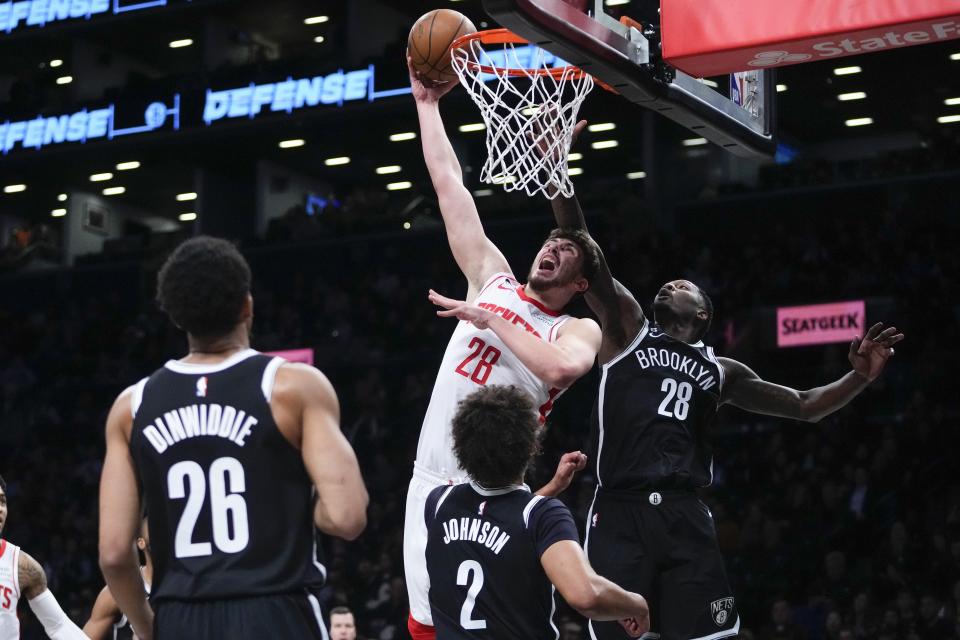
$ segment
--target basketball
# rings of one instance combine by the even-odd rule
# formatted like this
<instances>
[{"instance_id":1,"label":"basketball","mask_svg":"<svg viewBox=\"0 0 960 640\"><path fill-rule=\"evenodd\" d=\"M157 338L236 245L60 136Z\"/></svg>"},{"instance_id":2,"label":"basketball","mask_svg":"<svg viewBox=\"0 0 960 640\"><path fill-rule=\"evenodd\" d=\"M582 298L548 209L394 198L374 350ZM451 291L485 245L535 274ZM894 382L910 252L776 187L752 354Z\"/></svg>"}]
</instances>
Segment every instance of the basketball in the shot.
<instances>
[{"instance_id":1,"label":"basketball","mask_svg":"<svg viewBox=\"0 0 960 640\"><path fill-rule=\"evenodd\" d=\"M423 78L438 82L446 82L458 79L451 63L450 47L454 40L463 35L476 32L476 28L468 18L459 12L448 9L438 9L429 12L417 20L411 29L408 40L408 51L414 68Z\"/></svg>"}]
</instances>

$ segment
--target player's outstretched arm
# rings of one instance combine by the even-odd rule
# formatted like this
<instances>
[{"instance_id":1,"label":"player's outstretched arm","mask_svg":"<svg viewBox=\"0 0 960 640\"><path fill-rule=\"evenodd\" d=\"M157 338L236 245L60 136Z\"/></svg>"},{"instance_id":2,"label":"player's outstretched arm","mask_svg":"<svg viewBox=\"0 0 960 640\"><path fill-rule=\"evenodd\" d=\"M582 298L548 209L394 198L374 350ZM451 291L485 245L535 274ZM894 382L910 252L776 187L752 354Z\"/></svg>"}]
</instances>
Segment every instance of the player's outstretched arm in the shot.
<instances>
[{"instance_id":1,"label":"player's outstretched arm","mask_svg":"<svg viewBox=\"0 0 960 640\"><path fill-rule=\"evenodd\" d=\"M541 562L547 576L569 605L586 617L598 621L619 620L636 638L649 630L649 612L647 603L643 596L625 590L595 572L589 564L580 546L572 540L562 540L550 546L541 556Z\"/></svg>"},{"instance_id":2,"label":"player's outstretched arm","mask_svg":"<svg viewBox=\"0 0 960 640\"><path fill-rule=\"evenodd\" d=\"M557 338L552 342L543 339L499 315L465 301L450 299L430 289L428 296L430 301L442 309L436 312L439 317L453 317L470 322L480 329L491 329L534 375L554 388L565 389L592 368L601 340L600 327L592 319L572 319L563 324L559 330Z\"/></svg>"},{"instance_id":3,"label":"player's outstretched arm","mask_svg":"<svg viewBox=\"0 0 960 640\"><path fill-rule=\"evenodd\" d=\"M590 236L590 242L594 243L600 259L599 268L585 294L585 298L592 311L598 316L603 334L603 341L600 351L600 362L605 363L624 350L636 335L644 320L643 310L631 292L621 283L613 277L603 252ZM579 229L589 234L580 204L575 195L569 198L558 196L552 200L551 204L558 227L565 229Z\"/></svg>"},{"instance_id":4,"label":"player's outstretched arm","mask_svg":"<svg viewBox=\"0 0 960 640\"><path fill-rule=\"evenodd\" d=\"M876 323L862 340L858 337L851 342L848 357L853 369L838 380L826 385L807 390L798 390L762 380L752 369L737 361L726 358L718 358L725 371L723 401L752 412L812 422L816 422L845 406L879 376L888 360L894 353L893 345L901 341L904 336L893 327L883 329L882 323Z\"/></svg>"},{"instance_id":5,"label":"player's outstretched arm","mask_svg":"<svg viewBox=\"0 0 960 640\"><path fill-rule=\"evenodd\" d=\"M83 633L93 640L107 640L113 626L122 615L108 587L105 586L99 594L95 602L89 619L82 629Z\"/></svg>"},{"instance_id":6,"label":"player's outstretched arm","mask_svg":"<svg viewBox=\"0 0 960 640\"><path fill-rule=\"evenodd\" d=\"M133 419L131 408L132 386L119 395L109 413L106 428L106 453L100 483L99 532L99 556L102 573L119 607L127 616L137 636L144 640L152 640L153 613L146 599L136 551L136 541L140 528L140 500L136 473L129 447L129 437Z\"/></svg>"},{"instance_id":7,"label":"player's outstretched arm","mask_svg":"<svg viewBox=\"0 0 960 640\"><path fill-rule=\"evenodd\" d=\"M424 84L410 65L408 57L411 84L417 107L424 158L437 196L450 247L457 263L469 283L468 301L472 301L486 280L496 272L510 272L509 265L501 252L486 236L472 196L463 183L460 164L445 131L439 108L439 99L459 83L451 82L438 85Z\"/></svg>"},{"instance_id":8,"label":"player's outstretched arm","mask_svg":"<svg viewBox=\"0 0 960 640\"><path fill-rule=\"evenodd\" d=\"M314 516L316 526L325 533L351 541L360 535L366 526L366 511L369 499L354 451L340 430L340 409L336 392L326 376L312 366L295 363L286 363L278 369L271 401L272 408L278 421L302 425L300 444L302 458L307 471L317 490L318 496Z\"/></svg>"},{"instance_id":9,"label":"player's outstretched arm","mask_svg":"<svg viewBox=\"0 0 960 640\"><path fill-rule=\"evenodd\" d=\"M603 342L600 352L600 363L605 363L621 352L635 336L644 320L642 308L628 289L613 277L602 250L590 236L582 209L576 196L565 197L559 194L551 200L551 206L557 226L562 229L584 231L594 244L600 259L600 266L585 294L585 298L591 309L598 317L603 331ZM575 126L571 136L571 147L575 144L580 134L587 125L587 121L581 120Z\"/></svg>"},{"instance_id":10,"label":"player's outstretched arm","mask_svg":"<svg viewBox=\"0 0 960 640\"><path fill-rule=\"evenodd\" d=\"M44 628L48 636L53 640L88 640L88 638L67 616L52 593L48 590L46 576L41 565L27 553L21 551L18 564L18 576L23 596L27 599L30 607Z\"/></svg>"}]
</instances>

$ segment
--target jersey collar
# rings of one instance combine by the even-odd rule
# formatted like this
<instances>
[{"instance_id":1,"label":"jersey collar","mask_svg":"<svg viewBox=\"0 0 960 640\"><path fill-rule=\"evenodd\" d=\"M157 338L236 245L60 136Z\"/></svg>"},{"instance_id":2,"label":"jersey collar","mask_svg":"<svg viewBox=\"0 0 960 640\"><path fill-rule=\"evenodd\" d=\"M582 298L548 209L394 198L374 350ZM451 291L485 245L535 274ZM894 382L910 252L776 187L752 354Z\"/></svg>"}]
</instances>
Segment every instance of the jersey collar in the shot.
<instances>
[{"instance_id":1,"label":"jersey collar","mask_svg":"<svg viewBox=\"0 0 960 640\"><path fill-rule=\"evenodd\" d=\"M166 368L177 373L188 374L207 374L219 372L231 367L240 362L258 354L256 350L249 348L238 352L226 359L217 363L205 364L189 363L176 360L169 360L165 365Z\"/></svg>"},{"instance_id":2,"label":"jersey collar","mask_svg":"<svg viewBox=\"0 0 960 640\"><path fill-rule=\"evenodd\" d=\"M6 540L0 539L0 557L1 559L6 550L7 544Z\"/></svg>"},{"instance_id":3,"label":"jersey collar","mask_svg":"<svg viewBox=\"0 0 960 640\"><path fill-rule=\"evenodd\" d=\"M561 315L561 311L551 309L542 304L541 302L529 296L525 291L525 285L520 284L516 289L516 291L521 299L535 306L543 312L553 317L557 317Z\"/></svg>"},{"instance_id":4,"label":"jersey collar","mask_svg":"<svg viewBox=\"0 0 960 640\"><path fill-rule=\"evenodd\" d=\"M487 488L483 487L474 481L470 481L470 486L479 494L487 497L504 495L519 490L523 490L530 492L529 486L525 484L513 485L497 488Z\"/></svg>"}]
</instances>

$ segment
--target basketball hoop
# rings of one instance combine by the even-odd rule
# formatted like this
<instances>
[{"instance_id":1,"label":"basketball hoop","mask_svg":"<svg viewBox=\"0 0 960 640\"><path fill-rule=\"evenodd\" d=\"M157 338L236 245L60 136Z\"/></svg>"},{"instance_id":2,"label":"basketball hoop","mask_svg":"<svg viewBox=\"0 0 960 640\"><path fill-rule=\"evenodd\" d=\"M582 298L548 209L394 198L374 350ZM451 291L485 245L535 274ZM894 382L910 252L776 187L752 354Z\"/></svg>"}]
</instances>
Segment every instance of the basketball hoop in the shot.
<instances>
[{"instance_id":1,"label":"basketball hoop","mask_svg":"<svg viewBox=\"0 0 960 640\"><path fill-rule=\"evenodd\" d=\"M593 77L577 67L567 65L546 51L505 29L495 29L468 34L456 39L451 46L452 65L461 82L481 111L486 127L487 159L481 171L481 181L490 184L501 184L506 191L522 190L531 196L539 192L552 199L560 195L570 197L575 193L568 174L567 159L572 135L580 106L595 84Z\"/></svg>"}]
</instances>

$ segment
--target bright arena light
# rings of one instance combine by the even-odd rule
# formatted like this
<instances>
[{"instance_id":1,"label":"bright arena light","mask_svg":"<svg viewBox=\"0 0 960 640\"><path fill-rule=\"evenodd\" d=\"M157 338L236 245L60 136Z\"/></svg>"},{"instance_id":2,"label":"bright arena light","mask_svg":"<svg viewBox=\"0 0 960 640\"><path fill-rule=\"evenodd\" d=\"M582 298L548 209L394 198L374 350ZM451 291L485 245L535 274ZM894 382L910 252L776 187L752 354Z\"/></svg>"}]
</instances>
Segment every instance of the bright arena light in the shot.
<instances>
[{"instance_id":1,"label":"bright arena light","mask_svg":"<svg viewBox=\"0 0 960 640\"><path fill-rule=\"evenodd\" d=\"M853 75L861 72L862 68L859 66L850 66L848 67L842 67L834 69L833 73L838 76Z\"/></svg>"},{"instance_id":2,"label":"bright arena light","mask_svg":"<svg viewBox=\"0 0 960 640\"><path fill-rule=\"evenodd\" d=\"M606 140L604 141L598 141L591 144L592 148L597 150L613 148L618 146L618 141L614 140Z\"/></svg>"}]
</instances>

